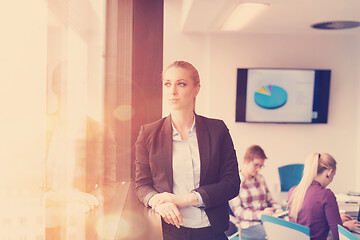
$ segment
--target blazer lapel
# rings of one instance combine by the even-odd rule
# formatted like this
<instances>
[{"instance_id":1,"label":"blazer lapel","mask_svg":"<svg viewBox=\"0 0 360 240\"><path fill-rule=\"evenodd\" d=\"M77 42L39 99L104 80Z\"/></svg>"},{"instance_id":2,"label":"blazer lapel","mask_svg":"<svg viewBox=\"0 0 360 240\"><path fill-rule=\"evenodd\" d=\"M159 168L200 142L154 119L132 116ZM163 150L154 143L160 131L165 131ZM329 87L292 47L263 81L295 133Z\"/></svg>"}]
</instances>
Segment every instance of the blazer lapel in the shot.
<instances>
[{"instance_id":1,"label":"blazer lapel","mask_svg":"<svg viewBox=\"0 0 360 240\"><path fill-rule=\"evenodd\" d=\"M208 171L210 160L210 138L208 129L205 125L202 118L196 114L195 115L196 119L195 120L196 127L196 131L198 143L200 158L201 167L200 172L200 186L204 185L206 183L204 182Z\"/></svg>"},{"instance_id":2,"label":"blazer lapel","mask_svg":"<svg viewBox=\"0 0 360 240\"><path fill-rule=\"evenodd\" d=\"M163 125L161 129L160 140L161 143L162 161L164 167L164 171L166 175L166 179L169 187L168 191L171 192L173 191L172 186L173 188L173 175L172 162L173 142L172 130L171 119L170 114L164 121Z\"/></svg>"}]
</instances>

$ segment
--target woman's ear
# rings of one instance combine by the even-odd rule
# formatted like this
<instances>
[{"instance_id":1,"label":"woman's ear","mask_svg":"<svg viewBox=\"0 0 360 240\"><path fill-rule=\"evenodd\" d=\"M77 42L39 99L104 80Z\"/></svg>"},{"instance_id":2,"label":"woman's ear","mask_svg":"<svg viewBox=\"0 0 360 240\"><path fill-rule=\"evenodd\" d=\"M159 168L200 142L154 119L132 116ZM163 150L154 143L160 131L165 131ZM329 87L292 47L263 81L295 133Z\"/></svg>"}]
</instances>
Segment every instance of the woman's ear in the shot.
<instances>
[{"instance_id":1,"label":"woman's ear","mask_svg":"<svg viewBox=\"0 0 360 240\"><path fill-rule=\"evenodd\" d=\"M195 88L195 98L197 96L200 90L200 85L197 85Z\"/></svg>"},{"instance_id":2,"label":"woman's ear","mask_svg":"<svg viewBox=\"0 0 360 240\"><path fill-rule=\"evenodd\" d=\"M334 169L329 169L327 173L326 178L330 178L331 174L332 176L333 170Z\"/></svg>"}]
</instances>

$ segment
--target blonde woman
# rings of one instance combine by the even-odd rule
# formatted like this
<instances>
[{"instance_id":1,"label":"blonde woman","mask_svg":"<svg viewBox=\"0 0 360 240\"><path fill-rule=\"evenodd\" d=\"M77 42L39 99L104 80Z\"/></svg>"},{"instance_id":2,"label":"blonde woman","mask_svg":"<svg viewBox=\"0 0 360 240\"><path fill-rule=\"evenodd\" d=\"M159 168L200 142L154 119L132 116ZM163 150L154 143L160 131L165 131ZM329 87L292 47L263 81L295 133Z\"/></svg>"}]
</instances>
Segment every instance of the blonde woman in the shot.
<instances>
[{"instance_id":1,"label":"blonde woman","mask_svg":"<svg viewBox=\"0 0 360 240\"><path fill-rule=\"evenodd\" d=\"M338 206L335 195L331 190L326 188L333 180L336 170L336 162L332 156L326 153L313 153L308 156L305 162L303 177L298 185L289 190L289 216L291 221L310 227L311 240L325 240L328 236L330 230L335 240L339 240L339 237L337 225L340 224L350 230L359 225L356 220L354 220L348 215L344 214L340 215Z\"/></svg>"},{"instance_id":2,"label":"blonde woman","mask_svg":"<svg viewBox=\"0 0 360 240\"><path fill-rule=\"evenodd\" d=\"M229 216L228 201L238 194L240 182L236 155L229 131L223 121L209 118L198 115L194 112L195 100L200 88L200 81L198 72L192 64L182 61L176 61L166 68L163 73L163 88L165 100L171 107L171 114L155 122L142 126L136 144L136 176L135 181L138 198L147 206L152 207L162 218L163 240L227 240L224 232L229 226Z\"/></svg>"}]
</instances>

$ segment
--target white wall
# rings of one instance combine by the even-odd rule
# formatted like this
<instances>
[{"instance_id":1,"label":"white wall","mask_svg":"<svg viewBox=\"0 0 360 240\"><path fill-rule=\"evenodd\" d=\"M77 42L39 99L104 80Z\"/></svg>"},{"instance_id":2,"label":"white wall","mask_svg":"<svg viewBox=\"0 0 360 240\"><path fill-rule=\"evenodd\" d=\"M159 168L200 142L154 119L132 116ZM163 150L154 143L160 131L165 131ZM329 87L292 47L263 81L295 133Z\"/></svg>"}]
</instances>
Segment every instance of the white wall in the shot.
<instances>
[{"instance_id":1,"label":"white wall","mask_svg":"<svg viewBox=\"0 0 360 240\"><path fill-rule=\"evenodd\" d=\"M240 164L246 148L252 144L258 144L263 147L269 159L265 164L266 168L262 171L271 190L277 190L279 186L277 167L288 163L303 162L306 156L312 152L327 152L333 155L338 163L338 170L334 181L329 187L338 192L360 189L360 180L356 178L355 173L360 171L360 152L359 147L360 131L358 125L360 114L359 106L360 98L357 94L360 90L359 80L360 76L359 39L349 36L345 37L331 34L311 36L281 35L257 35L223 34L198 35L181 33L179 27L180 23L179 18L180 6L175 7L173 0L170 5L165 1L164 56L164 62L165 66L174 60L181 59L189 61L198 68L201 80L201 92L197 100L197 112L212 117L223 119L229 128L234 142ZM271 124L235 123L236 77L236 71L237 67L271 67L332 69L328 124ZM165 107L164 113L168 111Z\"/></svg>"},{"instance_id":2,"label":"white wall","mask_svg":"<svg viewBox=\"0 0 360 240\"><path fill-rule=\"evenodd\" d=\"M357 127L357 144L356 142L357 150L356 173L360 173L360 160L359 162L360 154L360 125L358 122ZM355 49L355 53L358 57L357 62L358 75L357 76L358 88L358 92L360 92L360 47L359 46ZM357 120L359 123L360 119L360 94L358 94L357 97L358 97L357 104L357 115L358 113ZM356 183L356 190L359 191L360 191L360 174L357 174ZM360 40L360 36L358 36L357 41L359 44Z\"/></svg>"},{"instance_id":3,"label":"white wall","mask_svg":"<svg viewBox=\"0 0 360 240\"><path fill-rule=\"evenodd\" d=\"M270 159L266 163L267 167L263 172L271 189L278 180L273 177L277 167L288 163L303 162L306 156L312 152L327 152L334 156L338 163L337 176L331 186L332 190L339 191L349 190L354 186L349 186L347 182L355 182L357 145L357 116L358 68L358 56L353 49L358 47L358 43L354 37L326 36L313 36L259 35L244 36L226 35L210 36L210 80L211 84L210 93L211 116L221 118L225 120L231 132L239 157L243 156L246 147L252 144L261 144ZM332 69L328 124L263 124L235 123L236 73L236 67L271 67Z\"/></svg>"},{"instance_id":4,"label":"white wall","mask_svg":"<svg viewBox=\"0 0 360 240\"><path fill-rule=\"evenodd\" d=\"M200 114L207 115L210 110L210 105L207 104L207 100L210 98L209 94L210 84L208 84L209 74L209 65L210 57L208 56L209 52L209 38L203 34L185 34L181 33L182 16L181 15L181 1L173 0L169 5L165 0L164 21L164 68L177 60L182 60L191 62L197 69L200 75L201 87L197 100L197 112ZM169 115L169 110L166 104L163 103L163 116Z\"/></svg>"}]
</instances>

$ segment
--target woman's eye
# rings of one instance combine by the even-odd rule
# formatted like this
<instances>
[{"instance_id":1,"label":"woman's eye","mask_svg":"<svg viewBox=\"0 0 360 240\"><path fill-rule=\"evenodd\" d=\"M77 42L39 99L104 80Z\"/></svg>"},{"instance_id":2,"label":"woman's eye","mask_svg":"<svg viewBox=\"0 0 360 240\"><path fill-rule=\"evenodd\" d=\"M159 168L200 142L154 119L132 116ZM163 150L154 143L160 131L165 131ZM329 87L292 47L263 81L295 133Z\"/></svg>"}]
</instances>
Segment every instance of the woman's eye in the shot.
<instances>
[{"instance_id":1,"label":"woman's eye","mask_svg":"<svg viewBox=\"0 0 360 240\"><path fill-rule=\"evenodd\" d=\"M167 82L163 84L165 85L163 86L169 87L171 84Z\"/></svg>"},{"instance_id":2,"label":"woman's eye","mask_svg":"<svg viewBox=\"0 0 360 240\"><path fill-rule=\"evenodd\" d=\"M186 86L186 84L181 82L182 83L178 83L178 85L182 87Z\"/></svg>"}]
</instances>

